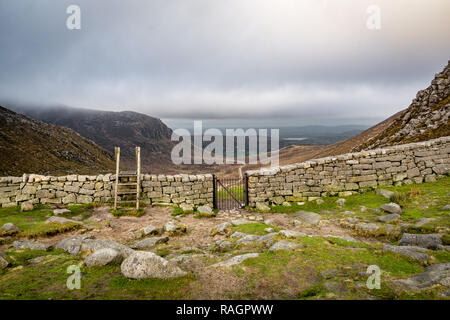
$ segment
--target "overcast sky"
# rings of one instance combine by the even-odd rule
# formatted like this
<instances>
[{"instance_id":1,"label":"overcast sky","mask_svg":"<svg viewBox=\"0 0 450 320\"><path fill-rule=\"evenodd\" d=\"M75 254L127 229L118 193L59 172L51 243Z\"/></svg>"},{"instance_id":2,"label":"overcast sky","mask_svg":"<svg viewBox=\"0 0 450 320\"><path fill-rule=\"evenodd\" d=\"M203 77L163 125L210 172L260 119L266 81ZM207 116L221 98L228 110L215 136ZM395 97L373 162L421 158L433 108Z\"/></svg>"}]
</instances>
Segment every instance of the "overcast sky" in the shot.
<instances>
[{"instance_id":1,"label":"overcast sky","mask_svg":"<svg viewBox=\"0 0 450 320\"><path fill-rule=\"evenodd\" d=\"M62 105L107 110L132 110L159 117L171 124L195 120L219 119L221 123L257 125L355 124L373 124L408 106L418 90L428 86L435 73L441 71L450 57L450 0L156 0L0 0L0 103L43 106ZM81 30L68 30L66 26L66 9L71 3L81 7ZM381 7L381 30L369 30L365 24L369 16L365 11L371 3Z\"/></svg>"}]
</instances>

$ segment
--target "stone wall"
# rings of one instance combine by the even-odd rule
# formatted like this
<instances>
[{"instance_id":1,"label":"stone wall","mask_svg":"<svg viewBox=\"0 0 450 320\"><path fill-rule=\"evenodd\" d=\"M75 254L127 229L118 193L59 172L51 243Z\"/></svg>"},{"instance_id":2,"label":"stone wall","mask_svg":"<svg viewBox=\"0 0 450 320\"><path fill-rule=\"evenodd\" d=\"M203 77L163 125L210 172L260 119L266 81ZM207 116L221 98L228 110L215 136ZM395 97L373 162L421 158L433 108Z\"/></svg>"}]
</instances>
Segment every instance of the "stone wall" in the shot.
<instances>
[{"instance_id":1,"label":"stone wall","mask_svg":"<svg viewBox=\"0 0 450 320\"><path fill-rule=\"evenodd\" d=\"M0 177L0 203L2 207L8 207L15 206L25 201L30 201L34 204L63 204L104 203L113 201L114 191L115 175L111 174L91 176L81 175L56 176L29 175L25 174L21 177ZM212 174L198 175L155 175L143 174L141 178L141 201L148 201L149 203L172 204L188 203L194 205L209 204L212 208L213 202L213 178Z\"/></svg>"},{"instance_id":2,"label":"stone wall","mask_svg":"<svg viewBox=\"0 0 450 320\"><path fill-rule=\"evenodd\" d=\"M398 185L434 181L450 172L450 136L423 142L402 145L380 149L365 151L318 159L280 167L252 171L248 171L249 204L253 207L259 202L280 204L286 201L296 201L313 200L317 197L326 196L344 196L385 185Z\"/></svg>"}]
</instances>

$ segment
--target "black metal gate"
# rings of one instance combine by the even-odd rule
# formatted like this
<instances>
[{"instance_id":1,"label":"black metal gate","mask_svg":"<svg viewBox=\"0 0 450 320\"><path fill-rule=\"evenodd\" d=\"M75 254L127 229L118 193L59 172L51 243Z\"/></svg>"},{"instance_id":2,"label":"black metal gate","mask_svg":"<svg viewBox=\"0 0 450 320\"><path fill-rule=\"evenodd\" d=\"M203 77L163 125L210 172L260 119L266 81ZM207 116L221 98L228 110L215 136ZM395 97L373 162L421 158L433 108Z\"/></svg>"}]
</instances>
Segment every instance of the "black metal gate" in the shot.
<instances>
[{"instance_id":1,"label":"black metal gate","mask_svg":"<svg viewBox=\"0 0 450 320\"><path fill-rule=\"evenodd\" d=\"M220 210L229 210L238 208L242 208L248 205L248 188L247 177L245 174L242 178L220 178L213 175L214 184L213 182L214 190L214 208Z\"/></svg>"}]
</instances>

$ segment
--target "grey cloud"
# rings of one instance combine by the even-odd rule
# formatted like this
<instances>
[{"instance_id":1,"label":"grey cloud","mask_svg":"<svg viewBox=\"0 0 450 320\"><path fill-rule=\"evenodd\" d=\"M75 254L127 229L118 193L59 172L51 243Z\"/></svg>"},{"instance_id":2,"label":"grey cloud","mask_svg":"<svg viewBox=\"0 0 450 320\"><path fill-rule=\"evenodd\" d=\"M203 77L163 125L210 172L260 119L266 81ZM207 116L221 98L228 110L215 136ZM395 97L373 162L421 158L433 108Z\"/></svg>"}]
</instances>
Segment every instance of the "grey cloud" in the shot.
<instances>
[{"instance_id":1,"label":"grey cloud","mask_svg":"<svg viewBox=\"0 0 450 320\"><path fill-rule=\"evenodd\" d=\"M198 0L151 1L87 0L68 1L62 0L3 0L0 5L0 102L31 103L42 106L59 104L80 107L118 110L129 109L169 119L277 119L298 123L306 118L318 123L326 121L357 121L361 119L380 120L407 106L418 90L427 86L433 75L447 63L450 44L446 39L450 24L447 15L450 10L450 3L446 0L423 1L419 0L377 1L382 11L382 27L380 31L370 31L365 27L366 7L374 1L361 0L324 2L313 0L296 1L242 0L220 1ZM66 30L66 6L76 2L82 9L82 29L78 31Z\"/></svg>"}]
</instances>

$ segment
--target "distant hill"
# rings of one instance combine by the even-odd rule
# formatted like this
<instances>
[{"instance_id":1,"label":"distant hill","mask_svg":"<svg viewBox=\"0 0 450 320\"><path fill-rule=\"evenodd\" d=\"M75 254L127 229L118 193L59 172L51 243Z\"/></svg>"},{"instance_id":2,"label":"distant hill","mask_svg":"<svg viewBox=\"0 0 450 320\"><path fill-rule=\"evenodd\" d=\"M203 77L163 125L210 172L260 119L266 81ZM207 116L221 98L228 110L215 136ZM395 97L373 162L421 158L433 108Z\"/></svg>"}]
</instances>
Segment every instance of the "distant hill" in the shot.
<instances>
[{"instance_id":1,"label":"distant hill","mask_svg":"<svg viewBox=\"0 0 450 320\"><path fill-rule=\"evenodd\" d=\"M90 139L113 154L115 145L121 147L121 168L135 169L135 146L141 146L141 161L144 172L163 172L165 168L169 167L173 164L170 159L170 153L175 143L170 140L172 132L161 120L144 114L128 111L117 112L65 107L35 108L17 107L14 109L34 119L70 128L77 132L84 137Z\"/></svg>"},{"instance_id":2,"label":"distant hill","mask_svg":"<svg viewBox=\"0 0 450 320\"><path fill-rule=\"evenodd\" d=\"M0 175L20 175L24 173L63 174L74 172L84 174L111 171L114 167L112 155L92 141L81 136L73 130L34 120L5 108L0 107Z\"/></svg>"}]
</instances>

